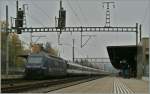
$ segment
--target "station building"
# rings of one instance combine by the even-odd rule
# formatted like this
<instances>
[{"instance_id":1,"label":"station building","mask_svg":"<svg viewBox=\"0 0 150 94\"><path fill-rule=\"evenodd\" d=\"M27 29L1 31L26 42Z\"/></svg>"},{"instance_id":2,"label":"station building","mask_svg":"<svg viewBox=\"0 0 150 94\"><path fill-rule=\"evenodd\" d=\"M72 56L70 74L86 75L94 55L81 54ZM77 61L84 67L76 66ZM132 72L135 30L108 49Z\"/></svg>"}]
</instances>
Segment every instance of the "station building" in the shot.
<instances>
[{"instance_id":1,"label":"station building","mask_svg":"<svg viewBox=\"0 0 150 94\"><path fill-rule=\"evenodd\" d=\"M137 65L137 77L140 78L145 77L149 77L149 38L142 38L138 46L138 51L137 56L138 54Z\"/></svg>"},{"instance_id":2,"label":"station building","mask_svg":"<svg viewBox=\"0 0 150 94\"><path fill-rule=\"evenodd\" d=\"M139 44L137 45L139 46L134 45L130 45L114 46L108 46L107 49L111 63L113 66L115 68L119 70L120 70L121 74L121 76L126 77L130 77L128 78L132 77L141 79L143 77L149 77L149 38L142 38Z\"/></svg>"},{"instance_id":3,"label":"station building","mask_svg":"<svg viewBox=\"0 0 150 94\"><path fill-rule=\"evenodd\" d=\"M137 75L137 61L136 63L137 59L136 60L137 56L137 46L135 45L123 45L121 46L108 46L107 49L111 63L114 67L120 71L119 74L121 76L129 78L127 77L134 77L134 79Z\"/></svg>"}]
</instances>

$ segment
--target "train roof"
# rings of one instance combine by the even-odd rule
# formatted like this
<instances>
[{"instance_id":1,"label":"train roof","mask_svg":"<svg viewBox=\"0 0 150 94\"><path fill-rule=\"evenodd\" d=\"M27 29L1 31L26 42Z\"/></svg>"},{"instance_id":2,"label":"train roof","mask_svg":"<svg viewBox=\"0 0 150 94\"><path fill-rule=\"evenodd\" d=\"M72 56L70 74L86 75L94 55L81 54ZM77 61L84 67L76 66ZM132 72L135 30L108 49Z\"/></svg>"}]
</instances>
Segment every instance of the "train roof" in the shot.
<instances>
[{"instance_id":1,"label":"train roof","mask_svg":"<svg viewBox=\"0 0 150 94\"><path fill-rule=\"evenodd\" d=\"M99 70L97 69L90 67L85 66L71 62L68 62L69 65L73 65L74 66L86 68L90 69Z\"/></svg>"},{"instance_id":2,"label":"train roof","mask_svg":"<svg viewBox=\"0 0 150 94\"><path fill-rule=\"evenodd\" d=\"M47 53L43 52L38 52L40 53L32 53L28 56L35 56L33 55L38 56L43 56L50 57L58 59L65 60L62 58L57 56L51 55Z\"/></svg>"}]
</instances>

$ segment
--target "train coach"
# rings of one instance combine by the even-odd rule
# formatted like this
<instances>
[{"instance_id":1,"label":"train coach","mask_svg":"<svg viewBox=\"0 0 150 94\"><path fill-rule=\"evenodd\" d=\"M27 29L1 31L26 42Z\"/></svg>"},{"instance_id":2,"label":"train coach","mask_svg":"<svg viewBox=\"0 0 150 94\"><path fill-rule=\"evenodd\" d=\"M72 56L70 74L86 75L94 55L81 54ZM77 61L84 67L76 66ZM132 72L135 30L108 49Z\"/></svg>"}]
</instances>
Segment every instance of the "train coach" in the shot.
<instances>
[{"instance_id":1,"label":"train coach","mask_svg":"<svg viewBox=\"0 0 150 94\"><path fill-rule=\"evenodd\" d=\"M34 53L29 55L27 59L27 62L25 66L25 77L27 78L29 78L33 77L31 78L37 77L41 78L48 77L58 77L77 75L96 75L100 74L100 73L99 69L97 69L89 67L83 66L79 64L74 63L70 61L65 60L59 57L53 56L51 56L43 52L39 52L41 53Z\"/></svg>"}]
</instances>

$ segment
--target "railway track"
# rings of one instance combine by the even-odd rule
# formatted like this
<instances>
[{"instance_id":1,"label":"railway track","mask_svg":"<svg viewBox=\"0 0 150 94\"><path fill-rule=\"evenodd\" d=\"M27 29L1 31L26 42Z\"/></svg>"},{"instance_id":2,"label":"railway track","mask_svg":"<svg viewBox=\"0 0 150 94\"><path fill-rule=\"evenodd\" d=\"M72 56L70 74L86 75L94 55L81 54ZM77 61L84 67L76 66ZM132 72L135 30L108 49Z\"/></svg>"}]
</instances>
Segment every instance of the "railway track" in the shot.
<instances>
[{"instance_id":1,"label":"railway track","mask_svg":"<svg viewBox=\"0 0 150 94\"><path fill-rule=\"evenodd\" d=\"M32 82L36 80L26 80L22 78L19 78L15 79L1 79L1 85L3 86L7 86L17 84L19 83Z\"/></svg>"},{"instance_id":2,"label":"railway track","mask_svg":"<svg viewBox=\"0 0 150 94\"><path fill-rule=\"evenodd\" d=\"M101 77L95 77L83 76L81 77L73 77L58 79L45 80L41 81L25 82L23 84L23 82L12 85L2 85L1 88L1 92L4 93L13 93L28 92L34 92L38 93L39 92L43 93L44 92L48 92L62 88L70 86L84 82L92 80L99 78ZM36 90L40 89L42 90L38 91ZM48 90L45 88L49 88Z\"/></svg>"}]
</instances>

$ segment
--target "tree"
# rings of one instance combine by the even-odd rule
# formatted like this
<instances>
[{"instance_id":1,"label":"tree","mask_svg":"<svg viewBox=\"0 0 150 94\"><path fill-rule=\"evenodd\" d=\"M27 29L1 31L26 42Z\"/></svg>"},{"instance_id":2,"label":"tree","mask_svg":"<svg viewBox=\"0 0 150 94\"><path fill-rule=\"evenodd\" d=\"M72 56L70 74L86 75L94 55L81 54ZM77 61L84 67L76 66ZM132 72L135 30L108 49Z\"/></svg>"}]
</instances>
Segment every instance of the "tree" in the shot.
<instances>
[{"instance_id":1,"label":"tree","mask_svg":"<svg viewBox=\"0 0 150 94\"><path fill-rule=\"evenodd\" d=\"M7 35L9 35L9 39L8 37L9 41L8 40L9 44L8 42L9 46L8 44L9 47L9 66L10 68L15 67L19 67L24 65L23 59L17 56L23 52L23 47L21 43L21 40L20 40L18 35L15 33L6 33L6 28L5 30L6 24L6 22L4 21L0 21L0 33L1 37L0 35L1 43L0 45L1 49L1 59L2 57L1 62L1 68L2 74L5 73L6 63L6 58L7 52L6 54L7 50L6 52L7 44L6 46L7 40Z\"/></svg>"},{"instance_id":2,"label":"tree","mask_svg":"<svg viewBox=\"0 0 150 94\"><path fill-rule=\"evenodd\" d=\"M51 55L58 56L58 50L56 48L52 48L51 44L48 42L46 43L46 47L45 47L49 54Z\"/></svg>"},{"instance_id":3,"label":"tree","mask_svg":"<svg viewBox=\"0 0 150 94\"><path fill-rule=\"evenodd\" d=\"M51 44L47 42L44 48L43 45L44 44L32 44L32 53L38 53L42 51L43 51L49 54L54 56L58 56L58 50L56 48L52 48Z\"/></svg>"},{"instance_id":4,"label":"tree","mask_svg":"<svg viewBox=\"0 0 150 94\"><path fill-rule=\"evenodd\" d=\"M49 54L56 56L58 56L58 50L54 48L49 48L48 51Z\"/></svg>"},{"instance_id":5,"label":"tree","mask_svg":"<svg viewBox=\"0 0 150 94\"><path fill-rule=\"evenodd\" d=\"M20 67L24 65L23 59L20 57L17 56L23 54L23 49L24 49L21 43L21 40L20 40L18 35L15 33L10 33L10 38L9 42L10 46L9 44L10 49L9 53L10 53L9 57L10 55L9 59L10 57L10 62L13 62L10 64L12 64L17 67Z\"/></svg>"},{"instance_id":6,"label":"tree","mask_svg":"<svg viewBox=\"0 0 150 94\"><path fill-rule=\"evenodd\" d=\"M0 33L1 37L0 35L1 42L0 46L1 48L1 72L4 73L5 72L4 69L5 71L6 61L6 45L7 39L5 30L6 24L6 22L4 21L0 21Z\"/></svg>"}]
</instances>

